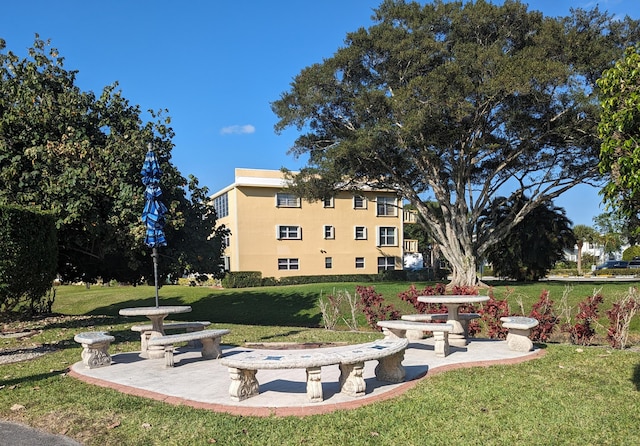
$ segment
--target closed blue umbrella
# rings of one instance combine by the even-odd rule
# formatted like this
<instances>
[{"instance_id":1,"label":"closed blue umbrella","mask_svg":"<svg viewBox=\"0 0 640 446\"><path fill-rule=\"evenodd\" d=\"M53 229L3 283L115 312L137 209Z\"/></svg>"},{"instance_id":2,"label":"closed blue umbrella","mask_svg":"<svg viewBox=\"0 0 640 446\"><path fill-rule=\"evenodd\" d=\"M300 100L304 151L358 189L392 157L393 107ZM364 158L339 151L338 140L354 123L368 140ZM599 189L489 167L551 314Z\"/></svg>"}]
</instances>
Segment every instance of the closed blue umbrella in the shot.
<instances>
[{"instance_id":1,"label":"closed blue umbrella","mask_svg":"<svg viewBox=\"0 0 640 446\"><path fill-rule=\"evenodd\" d=\"M160 188L160 178L162 174L158 161L150 143L149 149L145 157L141 172L143 184L146 186L145 193L145 204L142 216L142 220L146 227L145 244L152 248L152 256L154 264L155 291L156 307L158 307L158 258L157 248L163 246L167 245L164 231L165 215L167 209L160 199L162 192Z\"/></svg>"}]
</instances>

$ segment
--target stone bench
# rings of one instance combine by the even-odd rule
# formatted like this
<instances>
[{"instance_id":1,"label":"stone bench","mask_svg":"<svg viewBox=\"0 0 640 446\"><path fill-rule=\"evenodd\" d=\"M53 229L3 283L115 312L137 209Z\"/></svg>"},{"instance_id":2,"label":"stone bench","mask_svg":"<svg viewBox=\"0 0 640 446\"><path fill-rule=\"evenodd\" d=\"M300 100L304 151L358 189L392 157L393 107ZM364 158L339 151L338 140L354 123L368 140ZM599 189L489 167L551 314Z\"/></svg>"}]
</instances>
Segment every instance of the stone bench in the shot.
<instances>
[{"instance_id":1,"label":"stone bench","mask_svg":"<svg viewBox=\"0 0 640 446\"><path fill-rule=\"evenodd\" d=\"M86 367L91 369L100 367L109 366L111 363L111 357L108 351L111 342L115 341L115 338L106 332L82 332L74 335L74 340L82 345L83 349L81 354L82 360Z\"/></svg>"},{"instance_id":2,"label":"stone bench","mask_svg":"<svg viewBox=\"0 0 640 446\"><path fill-rule=\"evenodd\" d=\"M533 343L529 337L532 329L540 323L534 318L519 316L509 316L507 317L500 317L504 327L509 329L506 340L508 345L511 350L525 352L534 350Z\"/></svg>"},{"instance_id":3,"label":"stone bench","mask_svg":"<svg viewBox=\"0 0 640 446\"><path fill-rule=\"evenodd\" d=\"M193 322L181 321L179 322L167 322L163 324L163 328L165 331L170 330L186 330L187 332L200 331L204 330L205 327L211 324L209 321L197 321ZM152 329L152 324L146 324L142 325L132 325L131 330L140 333L141 345L141 356L145 356L148 349L148 341L151 335ZM189 347L197 348L201 346L197 341L190 341Z\"/></svg>"},{"instance_id":4,"label":"stone bench","mask_svg":"<svg viewBox=\"0 0 640 446\"><path fill-rule=\"evenodd\" d=\"M386 338L405 338L410 333L416 333L433 332L435 355L439 357L446 357L449 353L450 348L448 338L449 332L453 330L453 326L449 324L420 322L415 321L395 320L390 320L386 321L378 321L377 325L383 328L383 332Z\"/></svg>"},{"instance_id":5,"label":"stone bench","mask_svg":"<svg viewBox=\"0 0 640 446\"><path fill-rule=\"evenodd\" d=\"M261 369L306 369L307 381L306 387L308 399L312 402L319 402L323 400L321 377L321 367L338 364L340 369L339 381L341 392L354 397L363 396L367 387L362 375L365 361L379 360L375 370L376 378L380 381L397 383L405 380L405 368L401 365L408 342L406 339L385 339L358 345L331 348L323 348L283 351L264 353L259 350L240 353L222 358L219 362L229 368L231 382L229 393L232 400L241 401L259 394L259 384L256 378L257 371Z\"/></svg>"},{"instance_id":6,"label":"stone bench","mask_svg":"<svg viewBox=\"0 0 640 446\"><path fill-rule=\"evenodd\" d=\"M165 367L174 367L174 344L199 340L202 342L202 347L201 354L204 359L216 359L220 357L222 353L220 347L220 341L222 336L230 333L229 329L220 329L216 330L205 330L153 337L148 340L148 346L164 346Z\"/></svg>"},{"instance_id":7,"label":"stone bench","mask_svg":"<svg viewBox=\"0 0 640 446\"><path fill-rule=\"evenodd\" d=\"M447 321L448 319L448 313L440 314L431 314L425 313L423 314L414 314L401 316L402 321L403 320L420 322ZM463 336L468 339L468 327L470 321L481 317L481 315L477 313L458 313L458 319L464 331ZM408 334L410 340L419 334Z\"/></svg>"}]
</instances>

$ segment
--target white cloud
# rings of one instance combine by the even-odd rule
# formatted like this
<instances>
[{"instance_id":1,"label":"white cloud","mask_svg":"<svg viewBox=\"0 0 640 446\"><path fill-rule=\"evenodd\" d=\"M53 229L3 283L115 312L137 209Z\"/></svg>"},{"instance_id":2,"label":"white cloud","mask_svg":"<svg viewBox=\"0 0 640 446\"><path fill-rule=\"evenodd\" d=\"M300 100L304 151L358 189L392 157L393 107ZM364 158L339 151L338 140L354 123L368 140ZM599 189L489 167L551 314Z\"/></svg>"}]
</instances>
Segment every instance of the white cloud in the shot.
<instances>
[{"instance_id":1,"label":"white cloud","mask_svg":"<svg viewBox=\"0 0 640 446\"><path fill-rule=\"evenodd\" d=\"M242 134L253 134L255 131L255 126L248 124L243 125L235 125L223 127L220 132L222 135L235 134L237 135Z\"/></svg>"}]
</instances>

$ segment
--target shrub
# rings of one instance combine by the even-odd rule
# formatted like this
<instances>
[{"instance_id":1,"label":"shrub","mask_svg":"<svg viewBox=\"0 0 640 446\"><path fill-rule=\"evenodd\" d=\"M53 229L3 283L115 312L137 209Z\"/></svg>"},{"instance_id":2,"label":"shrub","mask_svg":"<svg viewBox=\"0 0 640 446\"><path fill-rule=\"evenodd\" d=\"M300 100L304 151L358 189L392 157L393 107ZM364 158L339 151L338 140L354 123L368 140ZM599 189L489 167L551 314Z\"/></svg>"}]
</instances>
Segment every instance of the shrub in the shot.
<instances>
[{"instance_id":1,"label":"shrub","mask_svg":"<svg viewBox=\"0 0 640 446\"><path fill-rule=\"evenodd\" d=\"M384 305L384 299L382 295L378 293L376 293L373 286L368 287L360 286L356 286L356 293L359 297L359 304L363 310L368 324L372 328L379 330L381 329L377 325L377 321L382 320L396 320L400 318L400 313L391 305Z\"/></svg>"},{"instance_id":2,"label":"shrub","mask_svg":"<svg viewBox=\"0 0 640 446\"><path fill-rule=\"evenodd\" d=\"M5 312L13 311L26 304L25 310L32 314L50 312L55 298L55 292L50 293L56 274L58 258L57 234L53 217L49 214L34 210L13 206L0 206L0 311Z\"/></svg>"},{"instance_id":3,"label":"shrub","mask_svg":"<svg viewBox=\"0 0 640 446\"><path fill-rule=\"evenodd\" d=\"M539 324L531 330L531 335L530 337L532 341L546 342L550 337L558 323L559 319L555 314L553 310L553 301L549 299L549 290L543 290L538 301L533 305L529 316L538 320Z\"/></svg>"},{"instance_id":4,"label":"shrub","mask_svg":"<svg viewBox=\"0 0 640 446\"><path fill-rule=\"evenodd\" d=\"M261 286L262 282L262 273L258 271L253 272L227 272L225 276L222 280L222 286L225 288L237 288L254 287Z\"/></svg>"},{"instance_id":5,"label":"shrub","mask_svg":"<svg viewBox=\"0 0 640 446\"><path fill-rule=\"evenodd\" d=\"M629 247L623 251L622 260L627 261L634 259L634 257L640 257L640 246L636 245L634 245Z\"/></svg>"},{"instance_id":6,"label":"shrub","mask_svg":"<svg viewBox=\"0 0 640 446\"><path fill-rule=\"evenodd\" d=\"M501 317L510 316L510 311L507 299L499 301L495 299L492 290L489 293L489 300L483 304L482 308L478 312L487 327L487 335L493 339L505 339L509 329L504 328L500 320Z\"/></svg>"},{"instance_id":7,"label":"shrub","mask_svg":"<svg viewBox=\"0 0 640 446\"><path fill-rule=\"evenodd\" d=\"M562 330L569 333L571 342L578 345L590 345L595 335L595 328L591 325L596 323L598 318L598 307L603 301L602 295L595 291L594 294L583 301L579 303L579 309L576 318L581 321L572 325L568 323L563 326Z\"/></svg>"},{"instance_id":8,"label":"shrub","mask_svg":"<svg viewBox=\"0 0 640 446\"><path fill-rule=\"evenodd\" d=\"M610 344L613 348L624 349L627 344L631 320L638 311L640 307L640 303L637 298L637 289L631 287L627 293L621 300L614 302L611 309L606 312L608 318L610 322L610 326L607 333L607 338Z\"/></svg>"}]
</instances>

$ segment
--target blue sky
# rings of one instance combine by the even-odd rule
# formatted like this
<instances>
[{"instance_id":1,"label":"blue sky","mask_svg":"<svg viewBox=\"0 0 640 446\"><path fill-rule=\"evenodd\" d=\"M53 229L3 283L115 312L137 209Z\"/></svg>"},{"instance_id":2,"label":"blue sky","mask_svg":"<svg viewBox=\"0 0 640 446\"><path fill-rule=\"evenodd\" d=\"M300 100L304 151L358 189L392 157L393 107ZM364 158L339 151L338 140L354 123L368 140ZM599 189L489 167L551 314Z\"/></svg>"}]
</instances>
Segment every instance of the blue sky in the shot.
<instances>
[{"instance_id":1,"label":"blue sky","mask_svg":"<svg viewBox=\"0 0 640 446\"><path fill-rule=\"evenodd\" d=\"M277 120L269 105L289 88L292 79L305 67L329 57L342 45L347 32L371 25L372 11L382 0L237 0L233 1L117 0L108 1L68 0L27 0L3 3L0 19L0 38L5 39L8 49L23 57L33 42L35 33L50 41L65 59L65 68L78 71L77 84L82 90L100 93L103 87L117 81L124 97L144 110L168 109L175 135L172 160L184 176L193 173L212 193L232 183L236 167L267 169L300 168L302 163L286 153L296 136L295 129L276 136L273 127ZM636 0L530 0L529 7L552 16L567 15L570 7L590 8L597 5L615 15L640 17L640 2ZM574 224L593 224L592 218L603 212L597 190L586 186L581 186L557 200L556 205L564 207Z\"/></svg>"}]
</instances>

